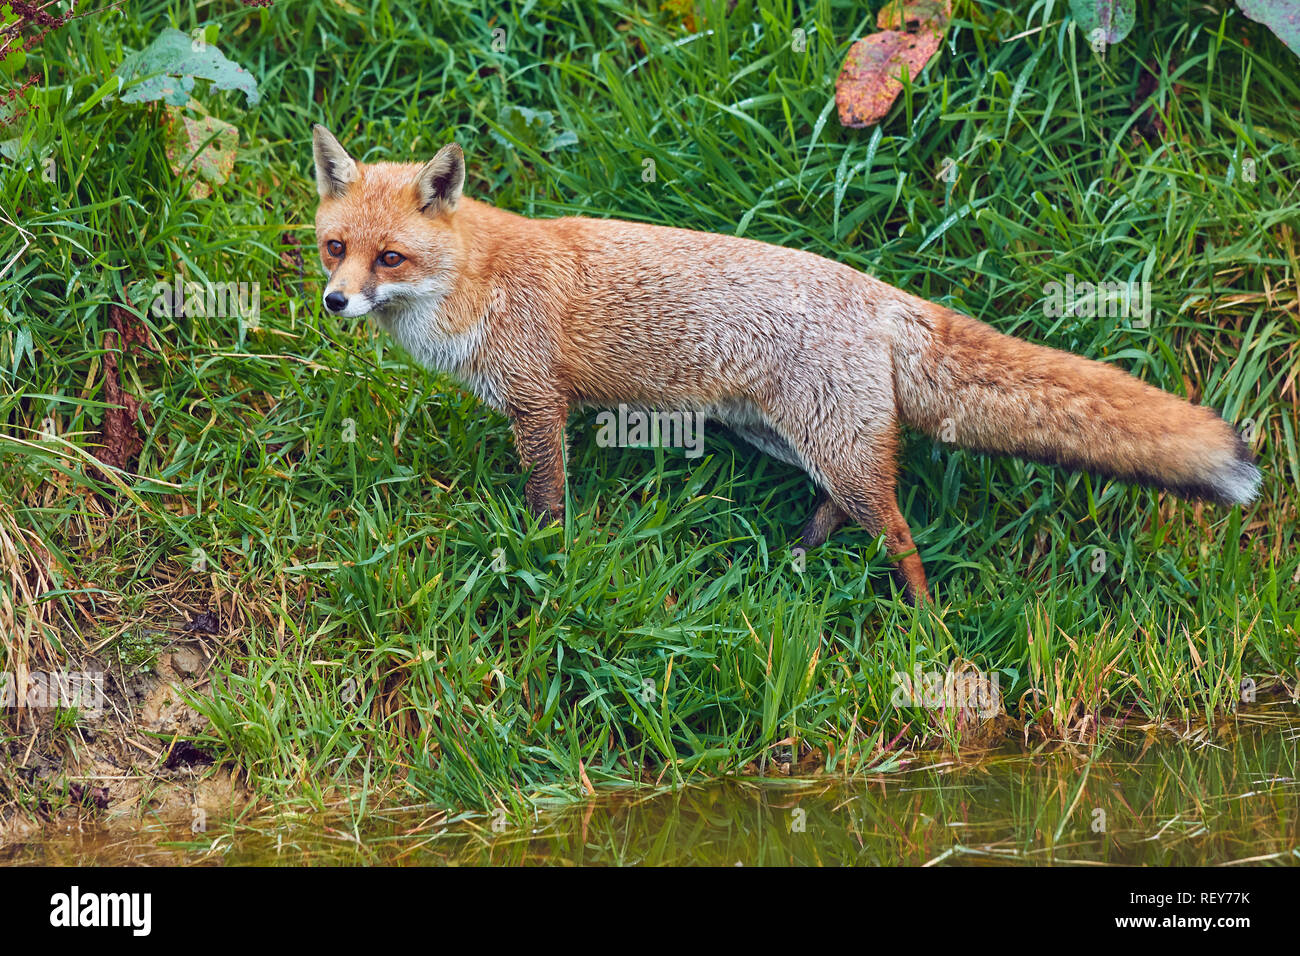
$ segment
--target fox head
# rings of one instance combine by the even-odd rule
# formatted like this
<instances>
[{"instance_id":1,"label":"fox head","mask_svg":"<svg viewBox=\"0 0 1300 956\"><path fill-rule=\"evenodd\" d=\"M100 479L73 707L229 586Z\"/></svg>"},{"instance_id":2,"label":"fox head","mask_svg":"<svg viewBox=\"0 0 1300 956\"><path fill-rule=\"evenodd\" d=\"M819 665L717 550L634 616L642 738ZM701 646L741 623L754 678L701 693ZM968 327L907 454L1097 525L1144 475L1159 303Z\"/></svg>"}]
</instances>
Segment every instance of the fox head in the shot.
<instances>
[{"instance_id":1,"label":"fox head","mask_svg":"<svg viewBox=\"0 0 1300 956\"><path fill-rule=\"evenodd\" d=\"M450 291L464 249L453 220L465 178L464 158L460 146L450 143L425 164L359 164L324 126L313 126L314 161L320 202L315 221L319 255L329 278L322 298L328 312L352 318L374 312L380 315L414 304L413 299L439 300Z\"/></svg>"}]
</instances>

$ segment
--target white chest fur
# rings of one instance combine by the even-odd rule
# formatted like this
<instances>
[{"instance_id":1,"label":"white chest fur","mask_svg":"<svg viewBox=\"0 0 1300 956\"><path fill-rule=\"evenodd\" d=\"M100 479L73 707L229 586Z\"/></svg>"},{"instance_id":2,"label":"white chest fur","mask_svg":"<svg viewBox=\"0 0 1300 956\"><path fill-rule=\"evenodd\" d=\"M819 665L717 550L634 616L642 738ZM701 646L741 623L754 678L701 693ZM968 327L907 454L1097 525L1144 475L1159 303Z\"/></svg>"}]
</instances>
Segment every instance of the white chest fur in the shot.
<instances>
[{"instance_id":1,"label":"white chest fur","mask_svg":"<svg viewBox=\"0 0 1300 956\"><path fill-rule=\"evenodd\" d=\"M435 288L418 289L415 294L399 294L391 297L373 313L382 326L417 362L430 369L448 374L465 384L480 400L500 411L504 405L497 383L486 375L480 357L485 331L485 319L481 319L468 330L457 332L447 329L440 307L445 296L445 291Z\"/></svg>"}]
</instances>

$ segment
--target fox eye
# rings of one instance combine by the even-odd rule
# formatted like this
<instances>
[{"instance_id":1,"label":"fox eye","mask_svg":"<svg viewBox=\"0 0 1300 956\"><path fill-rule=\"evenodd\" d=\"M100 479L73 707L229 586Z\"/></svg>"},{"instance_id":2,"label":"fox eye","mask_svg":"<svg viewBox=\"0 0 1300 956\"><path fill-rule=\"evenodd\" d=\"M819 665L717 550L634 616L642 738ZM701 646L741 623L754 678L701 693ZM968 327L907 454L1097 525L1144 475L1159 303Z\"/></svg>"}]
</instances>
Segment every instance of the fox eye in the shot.
<instances>
[{"instance_id":1,"label":"fox eye","mask_svg":"<svg viewBox=\"0 0 1300 956\"><path fill-rule=\"evenodd\" d=\"M389 267L395 267L401 264L406 259L403 255L394 251L388 251L381 253L378 261L383 265Z\"/></svg>"},{"instance_id":2,"label":"fox eye","mask_svg":"<svg viewBox=\"0 0 1300 956\"><path fill-rule=\"evenodd\" d=\"M337 258L342 256L345 248L343 242L336 240L329 240L326 244L326 249L330 255Z\"/></svg>"}]
</instances>

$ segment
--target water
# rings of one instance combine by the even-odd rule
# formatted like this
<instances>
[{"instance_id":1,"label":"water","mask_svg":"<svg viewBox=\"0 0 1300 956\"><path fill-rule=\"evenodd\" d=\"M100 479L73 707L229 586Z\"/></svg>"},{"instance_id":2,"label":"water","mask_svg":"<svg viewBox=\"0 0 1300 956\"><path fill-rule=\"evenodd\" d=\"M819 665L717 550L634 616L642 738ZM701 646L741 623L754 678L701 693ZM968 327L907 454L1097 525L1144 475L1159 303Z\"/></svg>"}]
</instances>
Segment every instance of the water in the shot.
<instances>
[{"instance_id":1,"label":"water","mask_svg":"<svg viewBox=\"0 0 1300 956\"><path fill-rule=\"evenodd\" d=\"M1294 705L1279 705L1224 724L1219 731L1186 741L1142 737L1111 742L1103 748L1058 746L1049 751L1004 750L865 779L733 780L672 791L630 791L539 814L525 826L487 816L453 820L428 808L407 808L369 816L358 832L344 816L257 819L249 823L216 825L197 835L186 826L98 827L51 833L24 845L0 848L0 862L58 864L474 865L495 864L921 865L1089 863L1175 865L1257 862L1300 863L1300 773L1296 754L1300 717Z\"/></svg>"}]
</instances>

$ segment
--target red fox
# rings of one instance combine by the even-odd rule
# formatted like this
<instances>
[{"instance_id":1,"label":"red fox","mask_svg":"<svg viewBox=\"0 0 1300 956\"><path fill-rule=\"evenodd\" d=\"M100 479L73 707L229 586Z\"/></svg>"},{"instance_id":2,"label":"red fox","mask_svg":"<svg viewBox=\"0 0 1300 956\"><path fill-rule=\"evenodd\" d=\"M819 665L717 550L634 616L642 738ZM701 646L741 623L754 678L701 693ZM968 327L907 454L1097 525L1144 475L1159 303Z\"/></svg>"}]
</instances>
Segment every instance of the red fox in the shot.
<instances>
[{"instance_id":1,"label":"red fox","mask_svg":"<svg viewBox=\"0 0 1300 956\"><path fill-rule=\"evenodd\" d=\"M359 163L319 124L313 134L319 205L314 225L327 278L324 308L343 317L371 315L420 363L456 377L482 401L509 416L524 470L526 500L533 514L560 519L564 506L565 423L571 408L625 403L642 409L697 409L772 456L808 472L821 494L798 542L811 550L849 520L884 538L906 596L916 604L930 600L925 571L895 496L898 423L960 446L1076 468L1225 504L1249 502L1261 480L1252 455L1234 429L1213 411L1161 391L1112 366L1010 337L975 319L925 301L821 256L748 239L630 222L576 217L532 220L462 196L466 168L461 147L450 143L424 164Z\"/></svg>"}]
</instances>

